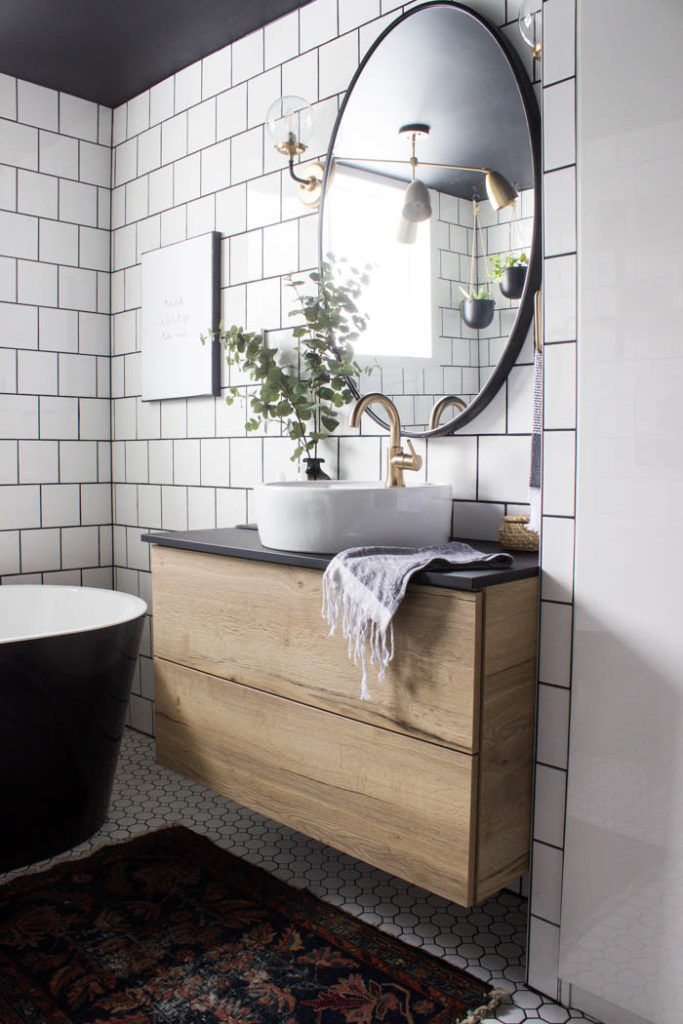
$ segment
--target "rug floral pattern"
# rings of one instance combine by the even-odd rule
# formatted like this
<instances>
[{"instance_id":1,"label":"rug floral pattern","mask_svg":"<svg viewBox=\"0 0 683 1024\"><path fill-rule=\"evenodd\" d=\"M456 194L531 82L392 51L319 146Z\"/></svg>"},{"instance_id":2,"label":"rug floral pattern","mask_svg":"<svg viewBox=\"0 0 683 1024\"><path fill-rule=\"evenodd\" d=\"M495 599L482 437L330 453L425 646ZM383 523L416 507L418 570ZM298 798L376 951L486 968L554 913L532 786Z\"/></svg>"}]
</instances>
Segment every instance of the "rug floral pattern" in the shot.
<instances>
[{"instance_id":1,"label":"rug floral pattern","mask_svg":"<svg viewBox=\"0 0 683 1024\"><path fill-rule=\"evenodd\" d=\"M4 1024L370 1024L455 1024L488 999L490 987L456 968L408 946L231 855L190 830L180 827L147 834L122 845L108 847L84 860L61 864L42 874L20 878L0 889L0 1021Z\"/></svg>"}]
</instances>

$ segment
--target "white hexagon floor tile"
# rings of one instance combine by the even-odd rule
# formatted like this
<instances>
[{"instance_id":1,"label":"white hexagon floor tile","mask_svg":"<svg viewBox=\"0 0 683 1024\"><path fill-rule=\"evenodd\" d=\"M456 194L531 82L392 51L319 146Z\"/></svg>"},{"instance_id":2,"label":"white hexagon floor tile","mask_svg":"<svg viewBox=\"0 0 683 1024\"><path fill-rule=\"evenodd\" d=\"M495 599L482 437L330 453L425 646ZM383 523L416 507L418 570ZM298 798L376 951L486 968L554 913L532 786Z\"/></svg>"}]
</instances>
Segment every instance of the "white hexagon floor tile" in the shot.
<instances>
[{"instance_id":1,"label":"white hexagon floor tile","mask_svg":"<svg viewBox=\"0 0 683 1024\"><path fill-rule=\"evenodd\" d=\"M102 829L86 842L58 856L0 876L0 882L22 874L37 872L58 861L85 855L108 842L120 842L138 834L170 824L183 824L294 886L309 889L316 895L369 923L510 992L510 999L481 1024L524 1024L528 1021L575 1023L588 1020L576 1010L566 1010L523 985L527 918L526 899L507 890L471 909L463 908L274 822L164 768L155 762L154 741L148 736L128 729L124 735L108 818Z\"/></svg>"}]
</instances>

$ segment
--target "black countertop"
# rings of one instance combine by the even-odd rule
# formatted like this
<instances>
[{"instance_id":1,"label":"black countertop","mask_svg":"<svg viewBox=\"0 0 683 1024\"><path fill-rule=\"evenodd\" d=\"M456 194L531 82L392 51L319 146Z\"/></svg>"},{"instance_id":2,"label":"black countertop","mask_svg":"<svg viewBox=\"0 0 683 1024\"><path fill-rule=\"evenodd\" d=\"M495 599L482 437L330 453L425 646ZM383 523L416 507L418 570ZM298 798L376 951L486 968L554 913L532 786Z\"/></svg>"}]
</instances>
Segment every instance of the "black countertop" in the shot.
<instances>
[{"instance_id":1,"label":"black countertop","mask_svg":"<svg viewBox=\"0 0 683 1024\"><path fill-rule=\"evenodd\" d=\"M246 528L234 527L228 528L178 532L166 531L152 532L141 535L144 541L160 545L221 555L295 566L324 570L332 559L333 555L294 552L267 548L261 545L257 530ZM427 571L416 574L410 582L450 589L474 591L489 586L538 575L538 552L511 551L514 560L511 566L499 567L488 565L479 569L465 569L450 571ZM506 550L498 543L483 541L467 541L476 549L486 553L498 553Z\"/></svg>"}]
</instances>

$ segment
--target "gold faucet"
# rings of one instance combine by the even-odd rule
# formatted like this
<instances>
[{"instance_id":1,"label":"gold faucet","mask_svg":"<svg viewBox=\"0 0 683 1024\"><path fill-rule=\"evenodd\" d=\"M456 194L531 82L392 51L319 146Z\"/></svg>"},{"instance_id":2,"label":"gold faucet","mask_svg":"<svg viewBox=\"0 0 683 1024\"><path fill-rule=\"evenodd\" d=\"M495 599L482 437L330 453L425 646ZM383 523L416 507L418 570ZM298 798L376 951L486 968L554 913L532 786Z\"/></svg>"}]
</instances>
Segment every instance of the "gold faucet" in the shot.
<instances>
[{"instance_id":1,"label":"gold faucet","mask_svg":"<svg viewBox=\"0 0 683 1024\"><path fill-rule=\"evenodd\" d=\"M410 454L406 454L401 445L401 428L399 414L393 402L386 396L378 392L374 392L366 395L359 399L353 409L349 422L351 427L358 427L363 412L372 404L379 404L387 411L390 427L390 446L388 450L388 466L385 487L404 487L403 470L418 471L422 465L422 458L415 451L411 441L407 439L407 444L410 450Z\"/></svg>"},{"instance_id":2,"label":"gold faucet","mask_svg":"<svg viewBox=\"0 0 683 1024\"><path fill-rule=\"evenodd\" d=\"M443 413L450 405L454 406L460 411L467 409L467 404L460 398L454 395L447 395L435 404L430 414L429 429L432 430L436 429L439 425L440 420Z\"/></svg>"}]
</instances>

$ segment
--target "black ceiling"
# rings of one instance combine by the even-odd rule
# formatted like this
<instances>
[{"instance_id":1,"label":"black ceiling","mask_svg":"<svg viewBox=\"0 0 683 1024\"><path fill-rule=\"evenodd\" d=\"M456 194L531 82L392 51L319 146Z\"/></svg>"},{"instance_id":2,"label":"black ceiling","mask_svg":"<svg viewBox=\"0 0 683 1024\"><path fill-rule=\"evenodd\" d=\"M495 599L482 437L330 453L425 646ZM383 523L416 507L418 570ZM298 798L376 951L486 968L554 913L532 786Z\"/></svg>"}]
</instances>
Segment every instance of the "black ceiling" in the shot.
<instances>
[{"instance_id":1,"label":"black ceiling","mask_svg":"<svg viewBox=\"0 0 683 1024\"><path fill-rule=\"evenodd\" d=\"M304 6L309 0L0 0L0 72L115 107L184 67L294 9Z\"/></svg>"}]
</instances>

